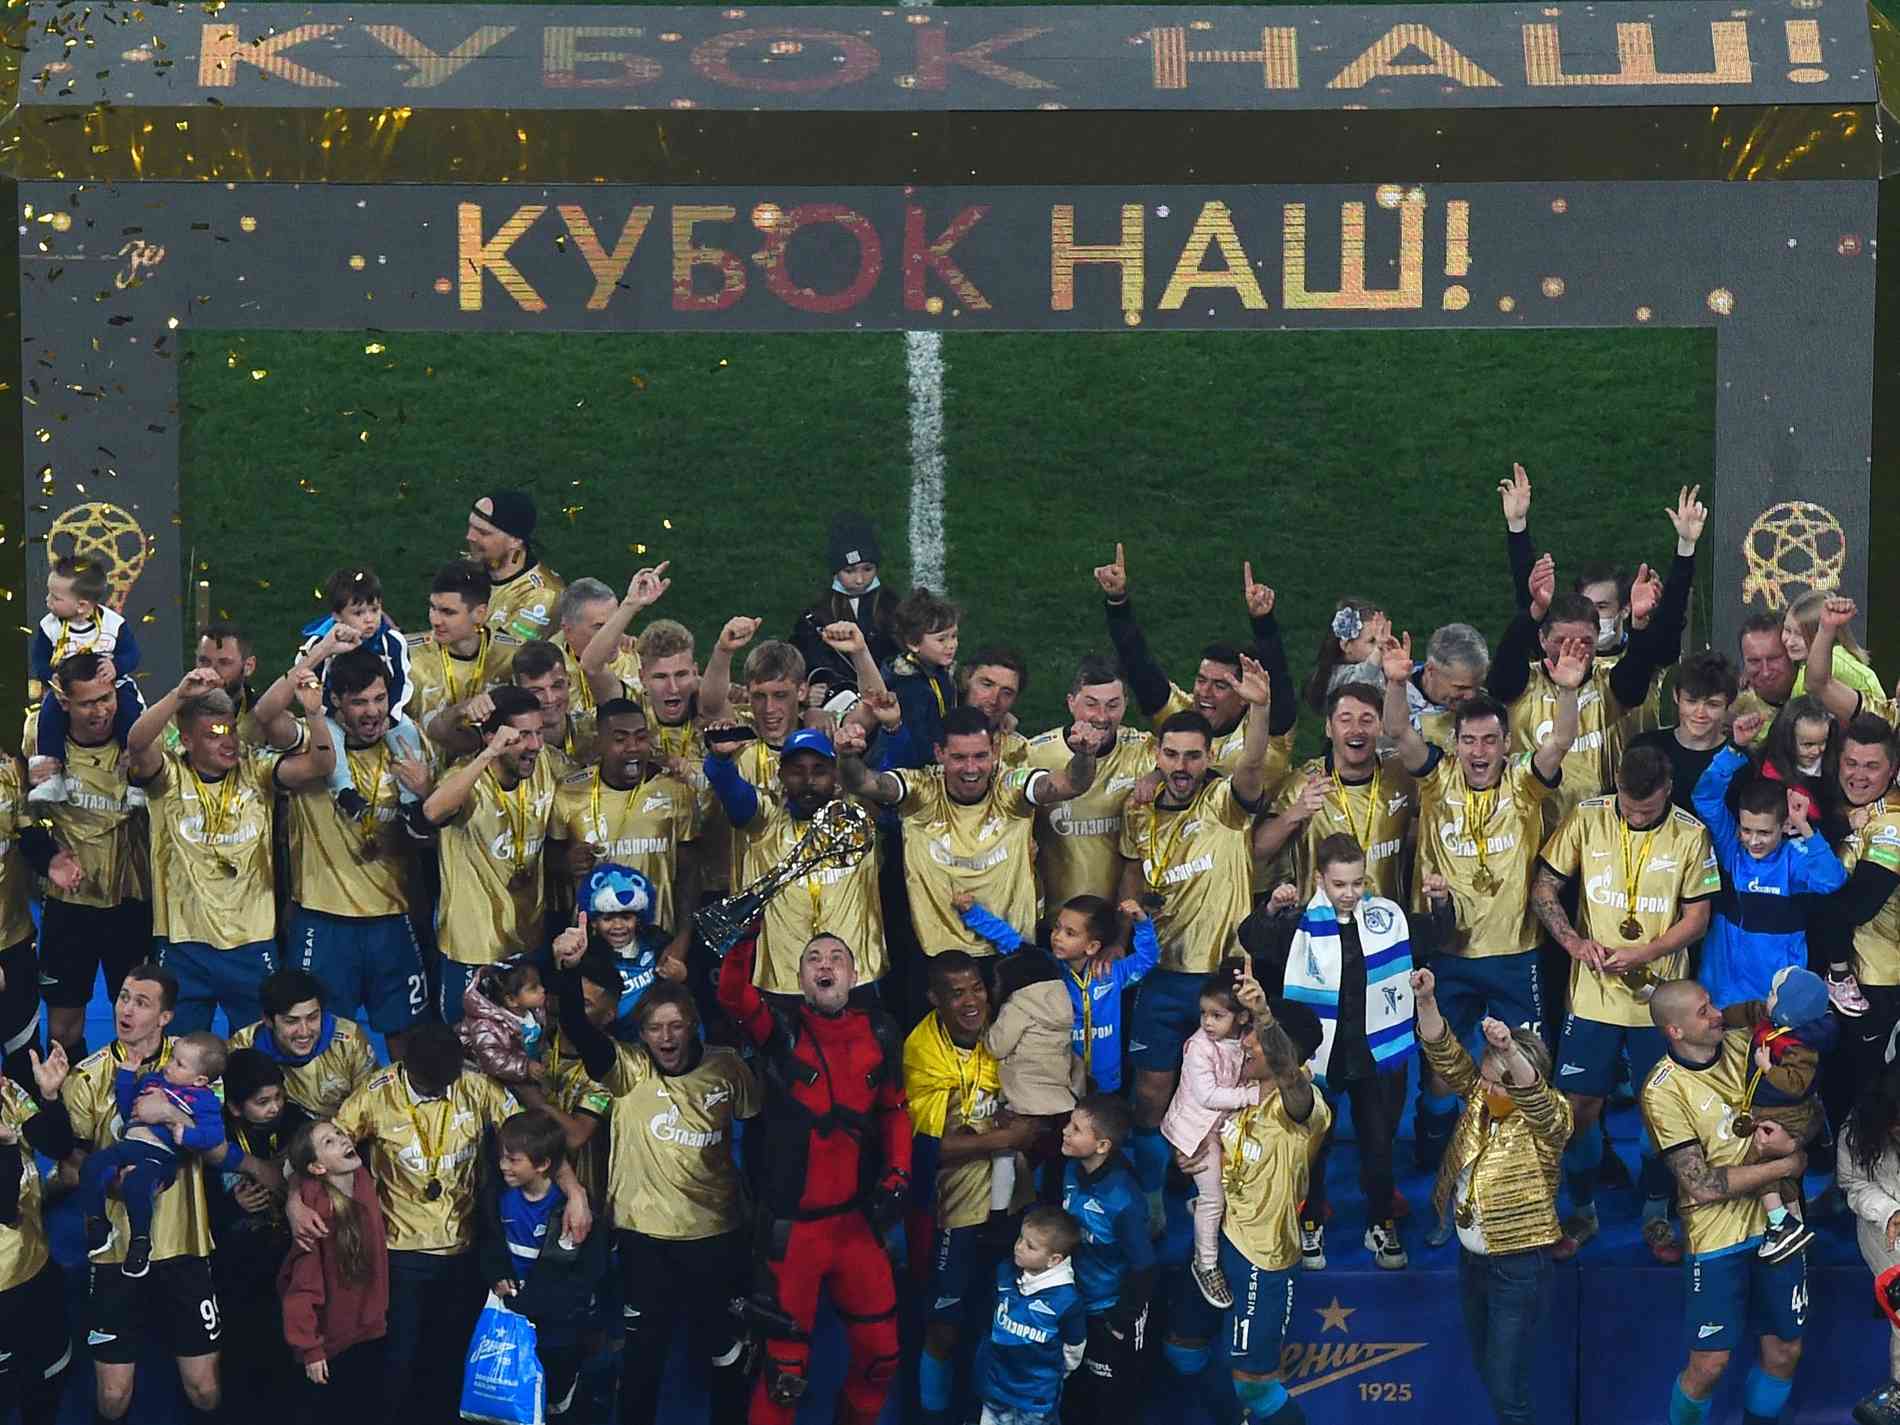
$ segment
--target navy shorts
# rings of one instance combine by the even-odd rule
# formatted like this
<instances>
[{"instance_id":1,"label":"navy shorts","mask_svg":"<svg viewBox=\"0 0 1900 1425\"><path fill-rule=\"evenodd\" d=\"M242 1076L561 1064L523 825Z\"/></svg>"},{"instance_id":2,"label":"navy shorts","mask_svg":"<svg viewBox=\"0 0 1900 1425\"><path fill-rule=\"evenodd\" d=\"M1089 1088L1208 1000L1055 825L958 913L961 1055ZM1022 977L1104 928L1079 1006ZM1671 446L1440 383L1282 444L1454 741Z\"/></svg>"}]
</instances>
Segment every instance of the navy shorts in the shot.
<instances>
[{"instance_id":1,"label":"navy shorts","mask_svg":"<svg viewBox=\"0 0 1900 1425\"><path fill-rule=\"evenodd\" d=\"M1153 970L1138 984L1129 1031L1130 1062L1139 1070L1174 1072L1181 1066L1183 1045L1200 1026L1200 988L1206 976L1187 972Z\"/></svg>"},{"instance_id":2,"label":"navy shorts","mask_svg":"<svg viewBox=\"0 0 1900 1425\"><path fill-rule=\"evenodd\" d=\"M153 941L155 959L178 978L179 994L170 1032L176 1036L210 1029L215 1008L222 1007L228 1019L227 1034L262 1019L260 988L263 980L277 969L277 946L269 940L221 950L200 942L171 942L159 937Z\"/></svg>"},{"instance_id":3,"label":"navy shorts","mask_svg":"<svg viewBox=\"0 0 1900 1425\"><path fill-rule=\"evenodd\" d=\"M1557 1057L1554 1087L1560 1091L1592 1097L1607 1097L1614 1086L1619 1052L1627 1045L1632 1084L1639 1092L1654 1067L1666 1050L1661 1031L1649 1025L1629 1026L1604 1023L1567 1014Z\"/></svg>"},{"instance_id":4,"label":"navy shorts","mask_svg":"<svg viewBox=\"0 0 1900 1425\"><path fill-rule=\"evenodd\" d=\"M1805 1277L1805 1253L1800 1252L1778 1263L1766 1263L1758 1256L1759 1236L1723 1252L1685 1260L1684 1333L1689 1351L1733 1351L1741 1348L1749 1337L1772 1336L1785 1341L1799 1340L1804 1332L1809 1292Z\"/></svg>"},{"instance_id":5,"label":"navy shorts","mask_svg":"<svg viewBox=\"0 0 1900 1425\"><path fill-rule=\"evenodd\" d=\"M1540 1030L1543 1022L1543 1002L1538 949L1509 955L1475 958L1453 955L1434 956L1430 964L1436 980L1439 1009L1460 1043L1468 1041L1482 1017L1495 1017L1511 1027Z\"/></svg>"},{"instance_id":6,"label":"navy shorts","mask_svg":"<svg viewBox=\"0 0 1900 1425\"><path fill-rule=\"evenodd\" d=\"M984 1229L981 1225L949 1229L939 1229L935 1239L927 1289L930 1300L924 1315L928 1321L962 1321L967 1302L977 1290L994 1293L994 1255L986 1250L983 1240Z\"/></svg>"},{"instance_id":7,"label":"navy shorts","mask_svg":"<svg viewBox=\"0 0 1900 1425\"><path fill-rule=\"evenodd\" d=\"M1270 1375L1280 1371L1282 1348L1293 1310L1294 1276L1293 1271L1268 1271L1251 1262L1223 1234L1219 1246L1220 1265L1233 1295L1234 1305L1225 1314L1230 1369L1247 1374Z\"/></svg>"},{"instance_id":8,"label":"navy shorts","mask_svg":"<svg viewBox=\"0 0 1900 1425\"><path fill-rule=\"evenodd\" d=\"M370 1027L385 1035L407 1031L424 1015L429 1002L421 952L408 916L342 917L293 905L286 957L324 985L326 1006L336 1014L352 1015L360 1004Z\"/></svg>"}]
</instances>

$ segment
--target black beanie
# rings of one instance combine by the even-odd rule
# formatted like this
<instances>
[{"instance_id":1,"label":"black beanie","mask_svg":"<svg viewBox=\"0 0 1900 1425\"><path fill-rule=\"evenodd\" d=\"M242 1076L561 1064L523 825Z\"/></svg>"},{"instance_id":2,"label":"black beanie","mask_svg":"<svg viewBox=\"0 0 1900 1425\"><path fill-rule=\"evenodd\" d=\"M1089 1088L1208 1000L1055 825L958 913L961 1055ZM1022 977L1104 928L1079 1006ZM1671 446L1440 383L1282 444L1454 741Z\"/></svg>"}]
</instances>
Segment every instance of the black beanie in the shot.
<instances>
[{"instance_id":1,"label":"black beanie","mask_svg":"<svg viewBox=\"0 0 1900 1425\"><path fill-rule=\"evenodd\" d=\"M1287 1034L1303 1064L1311 1060L1318 1051L1322 1041L1323 1027L1317 1014L1307 1006L1299 1002L1271 995L1267 1001L1273 1018Z\"/></svg>"},{"instance_id":2,"label":"black beanie","mask_svg":"<svg viewBox=\"0 0 1900 1425\"><path fill-rule=\"evenodd\" d=\"M830 570L836 571L861 562L880 563L881 555L876 529L871 521L860 513L846 512L834 516L829 527L827 549Z\"/></svg>"},{"instance_id":3,"label":"black beanie","mask_svg":"<svg viewBox=\"0 0 1900 1425\"><path fill-rule=\"evenodd\" d=\"M535 507L531 498L525 492L505 490L486 495L472 507L472 512L506 534L526 541L532 538L537 519ZM486 502L491 508L487 511L480 507Z\"/></svg>"},{"instance_id":4,"label":"black beanie","mask_svg":"<svg viewBox=\"0 0 1900 1425\"><path fill-rule=\"evenodd\" d=\"M243 1103L263 1088L282 1084L286 1081L281 1067L261 1051L250 1048L241 1048L230 1051L222 1078L226 1103L236 1114Z\"/></svg>"}]
</instances>

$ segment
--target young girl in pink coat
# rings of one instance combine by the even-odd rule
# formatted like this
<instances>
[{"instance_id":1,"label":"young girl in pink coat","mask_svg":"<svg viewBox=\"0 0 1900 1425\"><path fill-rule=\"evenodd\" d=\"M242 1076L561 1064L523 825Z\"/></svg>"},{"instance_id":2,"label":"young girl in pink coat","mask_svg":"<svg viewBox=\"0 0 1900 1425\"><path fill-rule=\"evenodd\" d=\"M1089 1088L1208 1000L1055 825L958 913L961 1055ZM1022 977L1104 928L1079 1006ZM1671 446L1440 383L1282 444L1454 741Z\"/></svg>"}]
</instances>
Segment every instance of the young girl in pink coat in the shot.
<instances>
[{"instance_id":1,"label":"young girl in pink coat","mask_svg":"<svg viewBox=\"0 0 1900 1425\"><path fill-rule=\"evenodd\" d=\"M1246 962L1230 958L1204 980L1200 992L1200 1029L1185 1042L1179 1084L1161 1125L1162 1136L1182 1154L1200 1157L1202 1165L1194 1175L1198 1195L1195 1207L1193 1273L1197 1287L1209 1304L1223 1311L1233 1304L1232 1292L1218 1264L1218 1244L1225 1209L1219 1131L1234 1111L1260 1103L1260 1082L1243 1082L1245 1051L1243 1037L1252 1022L1252 1015L1238 1003L1236 989Z\"/></svg>"}]
</instances>

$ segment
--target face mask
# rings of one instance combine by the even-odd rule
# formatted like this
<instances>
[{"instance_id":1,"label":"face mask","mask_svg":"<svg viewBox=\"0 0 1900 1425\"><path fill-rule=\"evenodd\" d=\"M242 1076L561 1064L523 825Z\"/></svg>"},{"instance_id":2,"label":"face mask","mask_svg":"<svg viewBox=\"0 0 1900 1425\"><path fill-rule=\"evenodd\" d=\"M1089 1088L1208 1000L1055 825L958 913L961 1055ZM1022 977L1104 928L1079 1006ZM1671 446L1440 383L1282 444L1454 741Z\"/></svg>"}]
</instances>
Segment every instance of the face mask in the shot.
<instances>
[{"instance_id":1,"label":"face mask","mask_svg":"<svg viewBox=\"0 0 1900 1425\"><path fill-rule=\"evenodd\" d=\"M1616 646L1622 640L1622 626L1620 618L1611 618L1599 616L1599 632L1597 644L1599 651L1607 650Z\"/></svg>"},{"instance_id":2,"label":"face mask","mask_svg":"<svg viewBox=\"0 0 1900 1425\"><path fill-rule=\"evenodd\" d=\"M859 598L876 591L880 586L880 579L875 575L868 586L857 593L853 593L845 588L840 580L834 575L832 590L849 598Z\"/></svg>"},{"instance_id":3,"label":"face mask","mask_svg":"<svg viewBox=\"0 0 1900 1425\"><path fill-rule=\"evenodd\" d=\"M1516 1110L1516 1103L1505 1090L1487 1087L1485 1094L1486 1106L1492 1118L1500 1120L1510 1117Z\"/></svg>"}]
</instances>

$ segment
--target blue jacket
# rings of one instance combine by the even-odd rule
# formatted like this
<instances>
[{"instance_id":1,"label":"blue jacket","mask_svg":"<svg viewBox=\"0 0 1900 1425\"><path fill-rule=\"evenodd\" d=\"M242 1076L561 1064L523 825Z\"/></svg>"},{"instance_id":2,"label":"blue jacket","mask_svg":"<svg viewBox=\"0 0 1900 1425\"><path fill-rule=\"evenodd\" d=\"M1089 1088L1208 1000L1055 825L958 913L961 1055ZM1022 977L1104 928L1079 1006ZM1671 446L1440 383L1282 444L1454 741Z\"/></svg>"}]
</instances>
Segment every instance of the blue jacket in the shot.
<instances>
[{"instance_id":1,"label":"blue jacket","mask_svg":"<svg viewBox=\"0 0 1900 1425\"><path fill-rule=\"evenodd\" d=\"M1074 1015L1073 1039L1077 1056L1088 1053L1088 1075L1095 1088L1108 1093L1120 1090L1123 1052L1121 1016L1124 990L1146 976L1158 962L1159 946L1150 920L1135 921L1132 954L1110 963L1108 976L1087 981L1089 1001L1084 1013L1084 985L1058 963L1062 979L1067 986ZM1027 942L1015 929L979 904L961 915L966 925L1005 954L1013 953ZM1084 1051L1091 1031L1094 1045Z\"/></svg>"},{"instance_id":2,"label":"blue jacket","mask_svg":"<svg viewBox=\"0 0 1900 1425\"><path fill-rule=\"evenodd\" d=\"M1844 885L1848 873L1820 835L1786 841L1769 857L1756 859L1741 844L1736 816L1727 808L1727 793L1736 774L1749 765L1747 756L1730 746L1720 750L1694 789L1695 811L1709 829L1725 885L1703 945L1700 979L1717 1006L1767 998L1774 973L1787 966L1806 966L1808 958L1806 933L1809 907L1803 896L1832 894Z\"/></svg>"},{"instance_id":3,"label":"blue jacket","mask_svg":"<svg viewBox=\"0 0 1900 1425\"><path fill-rule=\"evenodd\" d=\"M381 659L388 675L386 684L389 707L389 721L393 724L402 716L412 690L409 649L404 637L385 616L374 636L359 646L371 648ZM330 614L311 621L302 628L304 639L299 648L299 656L315 645L336 623L335 615ZM328 662L319 671L326 684L324 696L326 711L330 708L327 680Z\"/></svg>"},{"instance_id":4,"label":"blue jacket","mask_svg":"<svg viewBox=\"0 0 1900 1425\"><path fill-rule=\"evenodd\" d=\"M1073 1259L1076 1282L1089 1315L1105 1314L1123 1303L1124 1291L1132 1287L1143 1299L1129 1302L1136 1314L1144 1303L1155 1260L1145 1195L1126 1163L1116 1154L1097 1173L1089 1173L1074 1159L1065 1162L1063 1207L1081 1224L1082 1238Z\"/></svg>"},{"instance_id":5,"label":"blue jacket","mask_svg":"<svg viewBox=\"0 0 1900 1425\"><path fill-rule=\"evenodd\" d=\"M999 1264L997 1271L997 1300L989 1333L982 1344L978 1375L981 1399L987 1405L1046 1415L1056 1412L1064 1379L1081 1362L1086 1340L1086 1314L1070 1263L1064 1261L1033 1277L1018 1272L1010 1261Z\"/></svg>"}]
</instances>

